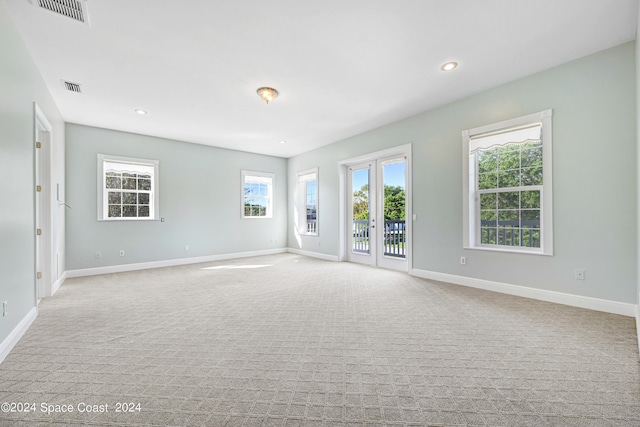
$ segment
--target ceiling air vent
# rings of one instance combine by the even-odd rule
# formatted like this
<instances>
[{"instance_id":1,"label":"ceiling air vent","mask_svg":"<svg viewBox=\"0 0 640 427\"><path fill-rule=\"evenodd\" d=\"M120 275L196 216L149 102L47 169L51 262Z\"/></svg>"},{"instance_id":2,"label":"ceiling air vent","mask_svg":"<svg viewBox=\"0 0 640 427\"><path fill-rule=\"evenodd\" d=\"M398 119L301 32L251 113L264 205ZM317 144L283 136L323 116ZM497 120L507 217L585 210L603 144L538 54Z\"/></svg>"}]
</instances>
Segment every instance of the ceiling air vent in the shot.
<instances>
[{"instance_id":1,"label":"ceiling air vent","mask_svg":"<svg viewBox=\"0 0 640 427\"><path fill-rule=\"evenodd\" d=\"M65 89L72 92L78 93L82 93L80 84L62 80L62 82Z\"/></svg>"},{"instance_id":2,"label":"ceiling air vent","mask_svg":"<svg viewBox=\"0 0 640 427\"><path fill-rule=\"evenodd\" d=\"M87 6L86 0L32 0L33 4L38 7L49 11L75 20L89 25Z\"/></svg>"}]
</instances>

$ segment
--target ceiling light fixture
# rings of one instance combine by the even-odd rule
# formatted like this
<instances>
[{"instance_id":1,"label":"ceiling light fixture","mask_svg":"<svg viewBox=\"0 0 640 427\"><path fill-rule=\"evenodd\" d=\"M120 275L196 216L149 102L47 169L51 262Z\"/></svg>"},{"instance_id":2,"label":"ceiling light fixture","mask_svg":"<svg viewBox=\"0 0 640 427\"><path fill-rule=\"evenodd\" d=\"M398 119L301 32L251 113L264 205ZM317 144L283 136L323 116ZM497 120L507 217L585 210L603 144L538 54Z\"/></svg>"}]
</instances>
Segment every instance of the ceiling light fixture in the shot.
<instances>
[{"instance_id":1,"label":"ceiling light fixture","mask_svg":"<svg viewBox=\"0 0 640 427\"><path fill-rule=\"evenodd\" d=\"M140 109L136 109L134 110L137 114L142 115L147 115L148 113L147 111Z\"/></svg>"},{"instance_id":2,"label":"ceiling light fixture","mask_svg":"<svg viewBox=\"0 0 640 427\"><path fill-rule=\"evenodd\" d=\"M257 88L257 93L268 105L270 101L272 101L279 95L277 90L269 87L262 87L258 89Z\"/></svg>"},{"instance_id":3,"label":"ceiling light fixture","mask_svg":"<svg viewBox=\"0 0 640 427\"><path fill-rule=\"evenodd\" d=\"M285 140L281 140L280 143L280 144L284 144L287 142Z\"/></svg>"},{"instance_id":4,"label":"ceiling light fixture","mask_svg":"<svg viewBox=\"0 0 640 427\"><path fill-rule=\"evenodd\" d=\"M457 62L448 62L443 65L442 65L441 69L444 71L451 71L457 68L458 64Z\"/></svg>"}]
</instances>

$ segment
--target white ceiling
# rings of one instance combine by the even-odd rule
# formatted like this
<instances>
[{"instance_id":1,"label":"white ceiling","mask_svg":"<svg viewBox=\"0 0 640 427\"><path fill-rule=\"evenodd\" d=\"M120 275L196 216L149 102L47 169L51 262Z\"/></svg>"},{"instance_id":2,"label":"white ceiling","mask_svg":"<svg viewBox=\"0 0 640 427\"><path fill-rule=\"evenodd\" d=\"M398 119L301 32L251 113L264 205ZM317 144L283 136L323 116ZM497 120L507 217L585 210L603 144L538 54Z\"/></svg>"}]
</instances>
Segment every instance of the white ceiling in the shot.
<instances>
[{"instance_id":1,"label":"white ceiling","mask_svg":"<svg viewBox=\"0 0 640 427\"><path fill-rule=\"evenodd\" d=\"M453 101L486 89L631 40L636 36L638 0L318 0L247 0L225 1L203 0L88 0L89 26L35 7L31 0L6 0L16 25L23 36L65 121L277 156L289 157ZM281 95L268 106L256 95L257 87L274 86ZM82 95L63 90L62 79L82 84ZM451 60L459 62L459 69L445 74L440 65ZM145 117L134 113L136 107L150 112Z\"/></svg>"}]
</instances>

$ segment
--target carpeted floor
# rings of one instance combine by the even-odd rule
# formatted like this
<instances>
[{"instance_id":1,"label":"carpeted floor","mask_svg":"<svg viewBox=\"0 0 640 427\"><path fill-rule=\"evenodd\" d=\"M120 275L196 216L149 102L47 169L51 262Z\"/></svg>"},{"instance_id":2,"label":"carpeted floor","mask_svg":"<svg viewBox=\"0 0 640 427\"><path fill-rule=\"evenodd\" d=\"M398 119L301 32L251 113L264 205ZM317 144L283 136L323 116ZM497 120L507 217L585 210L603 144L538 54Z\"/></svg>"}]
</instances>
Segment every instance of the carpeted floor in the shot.
<instances>
[{"instance_id":1,"label":"carpeted floor","mask_svg":"<svg viewBox=\"0 0 640 427\"><path fill-rule=\"evenodd\" d=\"M640 371L634 319L429 281L386 270L345 263L334 263L288 254L279 255L73 279L68 279L55 296L41 301L37 320L0 367L0 402L17 403L12 409L30 410L22 413L0 412L1 426L73 425L236 426L426 426L430 425L527 426L640 426Z\"/></svg>"}]
</instances>

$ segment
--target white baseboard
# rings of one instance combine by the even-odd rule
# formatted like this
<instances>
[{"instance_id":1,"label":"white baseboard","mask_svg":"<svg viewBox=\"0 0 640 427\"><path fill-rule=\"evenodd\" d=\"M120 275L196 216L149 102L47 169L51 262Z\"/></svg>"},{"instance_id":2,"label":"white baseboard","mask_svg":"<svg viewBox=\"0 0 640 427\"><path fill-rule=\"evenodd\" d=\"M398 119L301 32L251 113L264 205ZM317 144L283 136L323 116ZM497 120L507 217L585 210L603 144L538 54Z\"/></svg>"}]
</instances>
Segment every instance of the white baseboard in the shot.
<instances>
[{"instance_id":1,"label":"white baseboard","mask_svg":"<svg viewBox=\"0 0 640 427\"><path fill-rule=\"evenodd\" d=\"M272 249L244 252L215 255L199 257L174 259L141 263L116 265L112 266L101 267L73 270L65 271L66 277L70 278L106 274L148 269L190 264L232 259L268 255L288 252L286 248L279 248L277 249Z\"/></svg>"},{"instance_id":2,"label":"white baseboard","mask_svg":"<svg viewBox=\"0 0 640 427\"><path fill-rule=\"evenodd\" d=\"M633 317L637 315L638 307L636 304L632 304L589 297L533 288L461 276L416 269L412 269L410 274L418 277L460 285L492 291L539 300L599 311Z\"/></svg>"},{"instance_id":3,"label":"white baseboard","mask_svg":"<svg viewBox=\"0 0 640 427\"><path fill-rule=\"evenodd\" d=\"M55 294L66 279L67 275L66 271L52 284L51 289L51 296L55 295Z\"/></svg>"},{"instance_id":4,"label":"white baseboard","mask_svg":"<svg viewBox=\"0 0 640 427\"><path fill-rule=\"evenodd\" d=\"M0 364L7 357L10 352L23 336L27 331L33 322L37 317L37 307L33 307L27 314L11 332L0 344Z\"/></svg>"},{"instance_id":5,"label":"white baseboard","mask_svg":"<svg viewBox=\"0 0 640 427\"><path fill-rule=\"evenodd\" d=\"M639 351L640 353L640 293L638 296L638 303L636 306L636 328L638 339L638 343Z\"/></svg>"},{"instance_id":6,"label":"white baseboard","mask_svg":"<svg viewBox=\"0 0 640 427\"><path fill-rule=\"evenodd\" d=\"M309 251L299 249L291 248L287 248L287 252L305 256L322 259L324 260L337 262L339 260L338 256Z\"/></svg>"}]
</instances>

